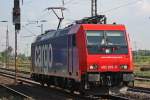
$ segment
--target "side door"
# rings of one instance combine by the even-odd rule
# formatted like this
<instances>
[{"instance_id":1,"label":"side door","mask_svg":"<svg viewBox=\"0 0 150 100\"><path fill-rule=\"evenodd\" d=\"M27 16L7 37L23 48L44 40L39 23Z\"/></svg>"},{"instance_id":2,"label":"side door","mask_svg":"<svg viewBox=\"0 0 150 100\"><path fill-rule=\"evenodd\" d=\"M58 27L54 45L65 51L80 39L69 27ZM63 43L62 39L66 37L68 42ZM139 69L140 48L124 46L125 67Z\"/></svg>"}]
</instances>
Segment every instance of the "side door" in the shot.
<instances>
[{"instance_id":1,"label":"side door","mask_svg":"<svg viewBox=\"0 0 150 100\"><path fill-rule=\"evenodd\" d=\"M69 75L72 75L73 73L73 44L72 46L73 41L73 37L72 36L74 35L69 35L68 38L68 69Z\"/></svg>"}]
</instances>

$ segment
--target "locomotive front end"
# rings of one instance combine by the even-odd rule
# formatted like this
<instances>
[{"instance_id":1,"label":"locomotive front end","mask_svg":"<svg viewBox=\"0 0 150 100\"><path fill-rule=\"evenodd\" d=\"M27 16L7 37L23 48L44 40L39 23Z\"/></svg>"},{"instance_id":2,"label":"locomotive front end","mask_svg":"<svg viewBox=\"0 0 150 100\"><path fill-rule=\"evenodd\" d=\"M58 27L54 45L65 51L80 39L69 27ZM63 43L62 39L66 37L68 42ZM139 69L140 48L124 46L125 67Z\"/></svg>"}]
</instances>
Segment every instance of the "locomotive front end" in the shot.
<instances>
[{"instance_id":1,"label":"locomotive front end","mask_svg":"<svg viewBox=\"0 0 150 100\"><path fill-rule=\"evenodd\" d=\"M83 28L85 31L85 47L87 48L86 51L87 58L86 59L86 69L84 69L84 75L83 73L84 79L85 86L90 89L90 88L95 87L105 87L110 88L128 86L133 86L134 80L133 69L132 58L132 54L129 37L123 25L87 25L83 26Z\"/></svg>"}]
</instances>

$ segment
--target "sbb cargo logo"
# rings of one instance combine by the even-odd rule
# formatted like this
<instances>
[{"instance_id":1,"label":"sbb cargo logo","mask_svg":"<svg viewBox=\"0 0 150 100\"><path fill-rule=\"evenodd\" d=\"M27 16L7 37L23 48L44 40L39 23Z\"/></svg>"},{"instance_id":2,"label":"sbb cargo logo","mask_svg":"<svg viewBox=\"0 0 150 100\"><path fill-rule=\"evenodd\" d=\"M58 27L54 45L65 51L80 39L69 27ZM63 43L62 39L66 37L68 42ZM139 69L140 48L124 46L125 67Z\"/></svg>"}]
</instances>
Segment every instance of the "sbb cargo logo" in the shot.
<instances>
[{"instance_id":1,"label":"sbb cargo logo","mask_svg":"<svg viewBox=\"0 0 150 100\"><path fill-rule=\"evenodd\" d=\"M53 52L52 45L50 44L43 44L45 45L40 45L35 47L35 66L38 67L44 67L51 68L52 67L53 59Z\"/></svg>"}]
</instances>

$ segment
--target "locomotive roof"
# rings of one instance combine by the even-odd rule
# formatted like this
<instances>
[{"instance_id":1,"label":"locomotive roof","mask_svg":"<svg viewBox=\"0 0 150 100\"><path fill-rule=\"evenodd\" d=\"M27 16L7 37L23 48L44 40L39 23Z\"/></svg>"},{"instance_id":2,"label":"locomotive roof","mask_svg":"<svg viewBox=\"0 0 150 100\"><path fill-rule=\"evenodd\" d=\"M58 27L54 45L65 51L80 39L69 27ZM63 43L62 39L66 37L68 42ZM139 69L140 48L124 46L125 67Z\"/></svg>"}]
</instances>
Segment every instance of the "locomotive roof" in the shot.
<instances>
[{"instance_id":1,"label":"locomotive roof","mask_svg":"<svg viewBox=\"0 0 150 100\"><path fill-rule=\"evenodd\" d=\"M45 31L45 33L40 35L36 38L36 42L37 42L49 39L50 38L61 36L65 35L66 34L70 31L71 28L69 26L68 28L56 30L49 30Z\"/></svg>"},{"instance_id":2,"label":"locomotive roof","mask_svg":"<svg viewBox=\"0 0 150 100\"><path fill-rule=\"evenodd\" d=\"M72 34L73 33L76 33L81 25L82 25L85 30L89 30L93 29L97 30L101 29L98 27L101 26L101 28L105 30L105 29L114 30L119 30L117 29L121 30L125 30L125 26L124 25L112 24L74 24L76 25L71 25L63 29L55 30L47 30L45 33L40 35L36 38L35 42L38 42L49 39L50 38L52 38L65 35L70 34L70 30Z\"/></svg>"}]
</instances>

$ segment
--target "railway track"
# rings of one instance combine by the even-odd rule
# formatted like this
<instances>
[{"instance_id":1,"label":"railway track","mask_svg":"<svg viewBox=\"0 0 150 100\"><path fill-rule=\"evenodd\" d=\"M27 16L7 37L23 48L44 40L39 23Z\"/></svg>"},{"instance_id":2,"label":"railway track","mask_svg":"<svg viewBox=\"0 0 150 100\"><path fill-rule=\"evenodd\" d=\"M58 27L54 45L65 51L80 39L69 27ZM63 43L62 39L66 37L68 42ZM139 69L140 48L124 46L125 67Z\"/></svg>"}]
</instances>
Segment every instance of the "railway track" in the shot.
<instances>
[{"instance_id":1,"label":"railway track","mask_svg":"<svg viewBox=\"0 0 150 100\"><path fill-rule=\"evenodd\" d=\"M30 79L30 72L21 71L17 71L17 75L18 77L26 79ZM8 75L15 76L15 70L11 69L0 68L0 73L7 74Z\"/></svg>"},{"instance_id":2,"label":"railway track","mask_svg":"<svg viewBox=\"0 0 150 100\"><path fill-rule=\"evenodd\" d=\"M14 69L10 69L6 68L8 69L4 68L0 68L0 70L5 70L15 72L15 70ZM30 72L24 71L22 71L18 70L18 73L29 74L30 74Z\"/></svg>"},{"instance_id":3,"label":"railway track","mask_svg":"<svg viewBox=\"0 0 150 100\"><path fill-rule=\"evenodd\" d=\"M17 75L17 81L21 82L25 82L26 83L36 85L40 85L40 83L36 82L32 80L31 81L30 75L20 72L18 72ZM0 68L0 75L6 77L13 79L15 79L15 72L10 70L5 69L1 68L3 69Z\"/></svg>"},{"instance_id":4,"label":"railway track","mask_svg":"<svg viewBox=\"0 0 150 100\"><path fill-rule=\"evenodd\" d=\"M86 100L130 100L130 98L124 97L120 95L104 95L106 96L102 95L104 96L97 96L85 97L80 96L82 97L80 98L84 98Z\"/></svg>"},{"instance_id":5,"label":"railway track","mask_svg":"<svg viewBox=\"0 0 150 100\"><path fill-rule=\"evenodd\" d=\"M137 92L150 94L150 89L146 88L139 87L135 87L133 88L129 88L128 91Z\"/></svg>"},{"instance_id":6,"label":"railway track","mask_svg":"<svg viewBox=\"0 0 150 100\"><path fill-rule=\"evenodd\" d=\"M99 100L99 98L102 98L116 100L116 99L123 100L130 100L126 98L125 97L117 96L113 95L113 96L108 95L110 96L100 97L102 96L97 97L93 96L91 97L87 97L81 96L78 94L73 94L73 96L78 97L84 100L97 100L98 99ZM18 78L18 81L24 82L30 84L36 85L40 85L40 83L32 81L31 79L27 78L23 79L25 78L18 76L17 80ZM8 74L7 70L6 72L1 72L0 70L0 75L5 76L3 77L8 77L12 79L16 79L15 78L14 74L10 73ZM64 92L64 90L60 89L59 90L63 92ZM67 91L68 92L65 91L68 95L69 94L71 94ZM10 69L9 71L11 71Z\"/></svg>"},{"instance_id":7,"label":"railway track","mask_svg":"<svg viewBox=\"0 0 150 100\"><path fill-rule=\"evenodd\" d=\"M40 83L36 82L31 80L28 74L30 74L22 71L21 71L19 72L18 73L17 77L18 81L23 82L30 84L36 85L40 85ZM15 79L15 71L7 69L1 68L0 69L0 75L11 78L11 79ZM108 99L113 100L129 100L129 98L120 96L118 95L108 95L110 96L105 96L104 98ZM149 93L150 93L150 91L142 88L129 88L128 91L136 92ZM97 100L97 98L103 98L103 97L82 97L80 98L88 99ZM77 94L76 96L78 96Z\"/></svg>"},{"instance_id":8,"label":"railway track","mask_svg":"<svg viewBox=\"0 0 150 100\"><path fill-rule=\"evenodd\" d=\"M6 85L0 85L0 91L3 92L3 93L0 94L0 99L3 100L4 99L4 100L9 100L11 96L11 100L16 100L17 98L18 100L34 100L30 97L18 91L9 87L9 86L6 86ZM6 93L4 94L4 92ZM5 98L5 99L4 98Z\"/></svg>"},{"instance_id":9,"label":"railway track","mask_svg":"<svg viewBox=\"0 0 150 100\"><path fill-rule=\"evenodd\" d=\"M140 77L135 77L135 80L140 81L146 81L150 82L150 78Z\"/></svg>"},{"instance_id":10,"label":"railway track","mask_svg":"<svg viewBox=\"0 0 150 100\"><path fill-rule=\"evenodd\" d=\"M130 100L130 98L125 97L117 95L109 95L111 96L107 99L118 100Z\"/></svg>"}]
</instances>

